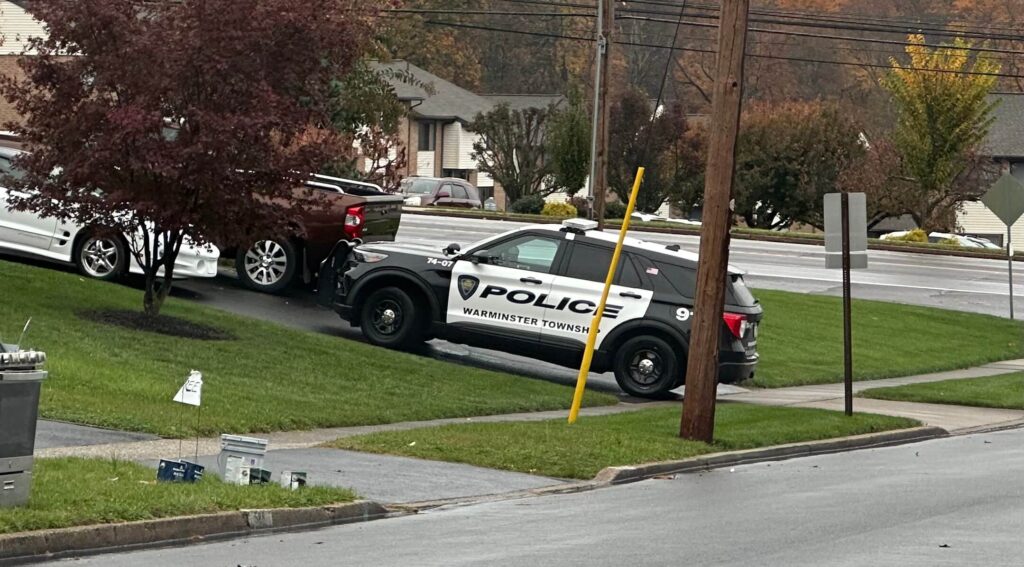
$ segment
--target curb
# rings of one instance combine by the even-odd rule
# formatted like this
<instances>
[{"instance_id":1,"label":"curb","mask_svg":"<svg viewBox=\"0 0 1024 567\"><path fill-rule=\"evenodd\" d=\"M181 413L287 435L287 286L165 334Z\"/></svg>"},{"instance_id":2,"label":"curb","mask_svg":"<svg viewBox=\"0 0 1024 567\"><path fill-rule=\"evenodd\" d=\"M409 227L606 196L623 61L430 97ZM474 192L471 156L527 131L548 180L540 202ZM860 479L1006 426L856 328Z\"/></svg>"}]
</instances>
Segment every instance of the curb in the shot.
<instances>
[{"instance_id":1,"label":"curb","mask_svg":"<svg viewBox=\"0 0 1024 567\"><path fill-rule=\"evenodd\" d=\"M868 250L874 250L983 259L1006 260L1006 255L962 250L886 244L868 242ZM562 219L533 217L519 218L504 218L497 216L451 211L436 212L427 210L414 210L404 209L403 214L427 216L435 216L481 220L507 221L537 224L560 224ZM731 239L743 240L824 246L824 239L800 237L772 236L739 232L731 232ZM631 230L655 233L700 236L700 229L634 226ZM608 222L605 228L618 229L621 225L615 222ZM1014 261L1024 262L1024 255L1014 254Z\"/></svg>"},{"instance_id":2,"label":"curb","mask_svg":"<svg viewBox=\"0 0 1024 567\"><path fill-rule=\"evenodd\" d=\"M770 461L779 461L794 458L863 449L891 446L917 442L949 436L949 432L939 427L918 427L896 431L861 435L837 439L782 445L768 448L719 453L682 460L651 463L642 465L609 467L602 470L594 477L594 482L613 485L635 482L663 475L707 471L719 468Z\"/></svg>"},{"instance_id":3,"label":"curb","mask_svg":"<svg viewBox=\"0 0 1024 567\"><path fill-rule=\"evenodd\" d=\"M9 565L118 551L186 544L289 530L312 529L340 524L371 521L389 516L390 512L381 505L372 501L358 501L346 504L309 508L245 510L113 524L85 526L0 535L0 565Z\"/></svg>"}]
</instances>

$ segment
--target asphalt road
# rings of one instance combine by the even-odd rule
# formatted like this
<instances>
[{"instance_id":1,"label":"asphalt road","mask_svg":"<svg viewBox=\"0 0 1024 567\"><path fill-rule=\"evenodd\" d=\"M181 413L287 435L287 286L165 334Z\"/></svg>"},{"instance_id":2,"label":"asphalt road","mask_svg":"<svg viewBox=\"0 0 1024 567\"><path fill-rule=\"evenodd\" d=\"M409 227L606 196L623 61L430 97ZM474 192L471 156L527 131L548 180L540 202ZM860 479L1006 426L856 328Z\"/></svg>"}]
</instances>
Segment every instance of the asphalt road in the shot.
<instances>
[{"instance_id":1,"label":"asphalt road","mask_svg":"<svg viewBox=\"0 0 1024 567\"><path fill-rule=\"evenodd\" d=\"M1024 430L949 438L910 445L739 467L615 487L591 492L453 507L417 515L300 533L271 535L237 541L76 559L75 565L168 567L182 565L270 567L301 564L307 567L337 565L416 566L500 565L505 566L570 565L606 566L639 565L935 566L939 565L1020 566L1024 549L1020 536L1024 531Z\"/></svg>"},{"instance_id":2,"label":"asphalt road","mask_svg":"<svg viewBox=\"0 0 1024 567\"><path fill-rule=\"evenodd\" d=\"M1009 317L1007 262L957 257L883 251L869 251L869 269L854 272L852 277L854 297L946 308ZM825 269L824 246L741 240L733 240L730 249L730 264L748 273L748 284L753 287L819 294L841 295L841 271ZM479 240L524 225L520 223L405 214L396 240L432 245L440 248L455 241L463 246ZM700 237L631 231L632 236L659 243L678 244L685 250L697 252ZM1020 308L1024 312L1024 285L1015 285L1015 294ZM1019 281L1024 282L1024 268Z\"/></svg>"}]
</instances>

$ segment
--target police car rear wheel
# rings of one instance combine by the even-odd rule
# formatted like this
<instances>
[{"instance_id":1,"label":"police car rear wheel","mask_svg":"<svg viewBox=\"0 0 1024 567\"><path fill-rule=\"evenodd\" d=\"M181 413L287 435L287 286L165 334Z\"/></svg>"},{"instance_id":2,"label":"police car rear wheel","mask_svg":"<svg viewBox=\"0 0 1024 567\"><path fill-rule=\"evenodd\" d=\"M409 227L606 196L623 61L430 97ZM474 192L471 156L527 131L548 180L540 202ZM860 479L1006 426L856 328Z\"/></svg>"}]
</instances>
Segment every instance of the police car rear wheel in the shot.
<instances>
[{"instance_id":1,"label":"police car rear wheel","mask_svg":"<svg viewBox=\"0 0 1024 567\"><path fill-rule=\"evenodd\" d=\"M408 348L421 340L419 318L412 300L406 292L396 287L388 287L376 291L369 296L363 305L360 323L364 335L372 344L390 348Z\"/></svg>"},{"instance_id":2,"label":"police car rear wheel","mask_svg":"<svg viewBox=\"0 0 1024 567\"><path fill-rule=\"evenodd\" d=\"M646 398L663 398L680 382L678 358L674 349L663 339L653 336L640 336L628 340L618 348L615 356L614 369L616 380L621 388L630 395Z\"/></svg>"}]
</instances>

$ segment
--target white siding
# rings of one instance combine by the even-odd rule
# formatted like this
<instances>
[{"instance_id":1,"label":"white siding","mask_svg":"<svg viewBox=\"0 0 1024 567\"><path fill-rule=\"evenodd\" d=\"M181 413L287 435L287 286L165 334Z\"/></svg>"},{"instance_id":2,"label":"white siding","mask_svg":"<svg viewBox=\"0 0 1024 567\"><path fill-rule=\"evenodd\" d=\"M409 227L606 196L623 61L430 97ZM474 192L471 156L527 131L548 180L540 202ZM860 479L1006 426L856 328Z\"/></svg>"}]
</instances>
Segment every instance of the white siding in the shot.
<instances>
[{"instance_id":1,"label":"white siding","mask_svg":"<svg viewBox=\"0 0 1024 567\"><path fill-rule=\"evenodd\" d=\"M0 46L0 55L20 55L27 44L30 37L46 37L46 32L42 23L36 20L23 9L12 3L5 1L0 1L0 31L3 35L3 42Z\"/></svg>"},{"instance_id":2,"label":"white siding","mask_svg":"<svg viewBox=\"0 0 1024 567\"><path fill-rule=\"evenodd\" d=\"M965 203L958 215L958 223L961 230L966 233L983 235L987 234L996 235L1002 235L1004 247L1006 238L1006 227L1003 222L982 203L978 201ZM1019 220L1012 226L1012 240L1016 250L1024 249L1024 222Z\"/></svg>"},{"instance_id":3,"label":"white siding","mask_svg":"<svg viewBox=\"0 0 1024 567\"><path fill-rule=\"evenodd\" d=\"M416 175L423 176L434 176L435 152L431 151L421 151L417 153L416 164Z\"/></svg>"},{"instance_id":4,"label":"white siding","mask_svg":"<svg viewBox=\"0 0 1024 567\"><path fill-rule=\"evenodd\" d=\"M443 168L450 169L464 169L469 170L476 169L476 163L472 158L473 144L479 136L465 130L460 122L444 125L443 134Z\"/></svg>"},{"instance_id":5,"label":"white siding","mask_svg":"<svg viewBox=\"0 0 1024 567\"><path fill-rule=\"evenodd\" d=\"M482 172L478 172L477 177L477 187L494 187L494 181L488 173Z\"/></svg>"}]
</instances>

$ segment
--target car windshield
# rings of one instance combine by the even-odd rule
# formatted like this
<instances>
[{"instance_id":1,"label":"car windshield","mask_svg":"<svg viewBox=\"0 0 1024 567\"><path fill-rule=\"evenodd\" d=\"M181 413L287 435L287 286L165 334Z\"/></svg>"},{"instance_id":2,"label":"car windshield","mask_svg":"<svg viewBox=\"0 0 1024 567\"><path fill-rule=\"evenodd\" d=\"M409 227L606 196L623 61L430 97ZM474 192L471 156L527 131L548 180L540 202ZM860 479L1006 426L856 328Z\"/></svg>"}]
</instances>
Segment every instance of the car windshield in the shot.
<instances>
[{"instance_id":1,"label":"car windshield","mask_svg":"<svg viewBox=\"0 0 1024 567\"><path fill-rule=\"evenodd\" d=\"M21 169L14 166L9 158L4 157L0 159L0 177L4 178L9 177L18 180L24 179L25 174Z\"/></svg>"},{"instance_id":2,"label":"car windshield","mask_svg":"<svg viewBox=\"0 0 1024 567\"><path fill-rule=\"evenodd\" d=\"M401 188L402 193L408 195L419 195L430 194L437 185L437 180L421 179L412 179L403 181Z\"/></svg>"}]
</instances>

